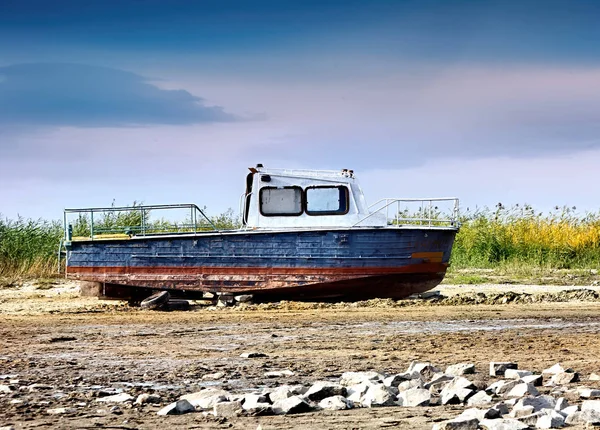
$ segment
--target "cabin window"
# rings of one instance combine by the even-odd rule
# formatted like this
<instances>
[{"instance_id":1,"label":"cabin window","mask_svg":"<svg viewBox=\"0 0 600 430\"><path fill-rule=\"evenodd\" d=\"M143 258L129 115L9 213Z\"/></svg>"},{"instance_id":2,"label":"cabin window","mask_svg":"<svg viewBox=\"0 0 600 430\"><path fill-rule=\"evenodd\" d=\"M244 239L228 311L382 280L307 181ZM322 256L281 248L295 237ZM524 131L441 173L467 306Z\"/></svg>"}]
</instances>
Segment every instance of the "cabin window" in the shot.
<instances>
[{"instance_id":1,"label":"cabin window","mask_svg":"<svg viewBox=\"0 0 600 430\"><path fill-rule=\"evenodd\" d=\"M342 215L348 213L349 209L349 195L348 188L344 186L315 186L306 188L306 213L309 215Z\"/></svg>"},{"instance_id":2,"label":"cabin window","mask_svg":"<svg viewBox=\"0 0 600 430\"><path fill-rule=\"evenodd\" d=\"M303 210L302 205L302 188L295 186L290 186L286 187L264 187L260 189L260 211L263 216L294 216L302 214Z\"/></svg>"}]
</instances>

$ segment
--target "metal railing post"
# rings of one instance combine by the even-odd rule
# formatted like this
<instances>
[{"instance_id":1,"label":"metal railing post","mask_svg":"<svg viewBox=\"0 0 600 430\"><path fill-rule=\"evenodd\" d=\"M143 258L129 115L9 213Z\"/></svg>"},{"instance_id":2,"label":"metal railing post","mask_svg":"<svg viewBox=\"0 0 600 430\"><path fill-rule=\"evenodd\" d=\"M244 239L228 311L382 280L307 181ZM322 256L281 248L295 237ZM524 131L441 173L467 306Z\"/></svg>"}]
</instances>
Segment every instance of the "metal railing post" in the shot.
<instances>
[{"instance_id":1,"label":"metal railing post","mask_svg":"<svg viewBox=\"0 0 600 430\"><path fill-rule=\"evenodd\" d=\"M433 225L432 224L432 202L430 199L429 204L429 226Z\"/></svg>"},{"instance_id":2,"label":"metal railing post","mask_svg":"<svg viewBox=\"0 0 600 430\"><path fill-rule=\"evenodd\" d=\"M191 207L192 212L194 227L194 233L197 233L197 214L193 207L192 209Z\"/></svg>"},{"instance_id":3,"label":"metal railing post","mask_svg":"<svg viewBox=\"0 0 600 430\"><path fill-rule=\"evenodd\" d=\"M94 213L95 212L91 211L90 218L91 219L90 226L90 236L91 240L93 240L94 234Z\"/></svg>"},{"instance_id":4,"label":"metal railing post","mask_svg":"<svg viewBox=\"0 0 600 430\"><path fill-rule=\"evenodd\" d=\"M145 236L146 234L145 216L145 211L143 207L141 209L141 219L142 235Z\"/></svg>"}]
</instances>

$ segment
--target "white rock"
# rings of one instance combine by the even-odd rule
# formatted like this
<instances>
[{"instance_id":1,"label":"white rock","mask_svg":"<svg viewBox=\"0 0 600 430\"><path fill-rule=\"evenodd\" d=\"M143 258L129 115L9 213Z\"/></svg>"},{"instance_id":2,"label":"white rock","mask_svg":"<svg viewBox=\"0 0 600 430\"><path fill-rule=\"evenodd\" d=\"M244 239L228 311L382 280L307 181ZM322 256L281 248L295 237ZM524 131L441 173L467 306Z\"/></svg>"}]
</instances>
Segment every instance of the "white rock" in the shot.
<instances>
[{"instance_id":1,"label":"white rock","mask_svg":"<svg viewBox=\"0 0 600 430\"><path fill-rule=\"evenodd\" d=\"M541 375L529 375L521 378L520 379L522 382L534 385L536 387L542 386L543 380L543 376Z\"/></svg>"},{"instance_id":2,"label":"white rock","mask_svg":"<svg viewBox=\"0 0 600 430\"><path fill-rule=\"evenodd\" d=\"M413 388L424 388L423 380L419 379L413 379L411 380L405 381L399 384L398 387L399 392L400 392Z\"/></svg>"},{"instance_id":3,"label":"white rock","mask_svg":"<svg viewBox=\"0 0 600 430\"><path fill-rule=\"evenodd\" d=\"M435 373L440 373L440 369L432 365L428 362L419 362L413 361L409 366L407 373L417 373L426 380L430 379L432 375L437 374Z\"/></svg>"},{"instance_id":4,"label":"white rock","mask_svg":"<svg viewBox=\"0 0 600 430\"><path fill-rule=\"evenodd\" d=\"M457 377L444 386L440 394L442 405L461 403L467 400L467 398L474 394L475 387L472 382L463 377Z\"/></svg>"},{"instance_id":5,"label":"white rock","mask_svg":"<svg viewBox=\"0 0 600 430\"><path fill-rule=\"evenodd\" d=\"M267 355L263 353L257 352L248 352L240 354L241 359L242 358L260 358L267 357Z\"/></svg>"},{"instance_id":6,"label":"white rock","mask_svg":"<svg viewBox=\"0 0 600 430\"><path fill-rule=\"evenodd\" d=\"M545 369L542 373L543 374L553 375L566 372L566 369L562 367L563 366L559 363L556 363L556 364L549 368Z\"/></svg>"},{"instance_id":7,"label":"white rock","mask_svg":"<svg viewBox=\"0 0 600 430\"><path fill-rule=\"evenodd\" d=\"M283 400L287 398L291 397L295 395L291 387L286 385L283 385L268 393L268 397L272 403L274 403L279 400Z\"/></svg>"},{"instance_id":8,"label":"white rock","mask_svg":"<svg viewBox=\"0 0 600 430\"><path fill-rule=\"evenodd\" d=\"M367 392L369 388L378 384L371 382L365 382L358 384L347 388L347 399L351 401L355 404L360 404L361 400Z\"/></svg>"},{"instance_id":9,"label":"white rock","mask_svg":"<svg viewBox=\"0 0 600 430\"><path fill-rule=\"evenodd\" d=\"M360 384L364 382L371 381L379 381L383 379L383 375L373 371L366 371L364 372L344 372L340 379L340 385L347 386L352 386Z\"/></svg>"},{"instance_id":10,"label":"white rock","mask_svg":"<svg viewBox=\"0 0 600 430\"><path fill-rule=\"evenodd\" d=\"M2 384L0 386L0 393L10 393L13 391L13 387L9 386L11 385L6 385Z\"/></svg>"},{"instance_id":11,"label":"white rock","mask_svg":"<svg viewBox=\"0 0 600 430\"><path fill-rule=\"evenodd\" d=\"M521 408L527 406L532 406L535 412L539 411L543 409L551 409L555 408L557 404L557 400L553 397L548 395L541 395L539 396L528 396L518 400L514 407L515 408Z\"/></svg>"},{"instance_id":12,"label":"white rock","mask_svg":"<svg viewBox=\"0 0 600 430\"><path fill-rule=\"evenodd\" d=\"M593 373L589 376L589 380L592 381L600 381L600 375L596 374L597 373Z\"/></svg>"},{"instance_id":13,"label":"white rock","mask_svg":"<svg viewBox=\"0 0 600 430\"><path fill-rule=\"evenodd\" d=\"M577 382L579 379L578 373L574 372L564 372L560 373L557 373L553 375L550 381L551 384L556 385L565 385L573 382Z\"/></svg>"},{"instance_id":14,"label":"white rock","mask_svg":"<svg viewBox=\"0 0 600 430\"><path fill-rule=\"evenodd\" d=\"M244 408L244 409L248 415L253 416L271 415L273 413L272 409L272 405L268 403L257 403L252 407Z\"/></svg>"},{"instance_id":15,"label":"white rock","mask_svg":"<svg viewBox=\"0 0 600 430\"><path fill-rule=\"evenodd\" d=\"M587 400L582 403L581 407L581 411L576 411L568 415L565 421L566 424L580 424L600 422L600 400Z\"/></svg>"},{"instance_id":16,"label":"white rock","mask_svg":"<svg viewBox=\"0 0 600 430\"><path fill-rule=\"evenodd\" d=\"M521 383L513 387L507 394L506 392L505 397L510 398L517 398L522 397L526 395L530 395L535 396L539 395L539 391L531 384Z\"/></svg>"},{"instance_id":17,"label":"white rock","mask_svg":"<svg viewBox=\"0 0 600 430\"><path fill-rule=\"evenodd\" d=\"M379 384L370 387L360 401L361 405L368 407L386 406L390 406L395 404L395 395L390 392L388 388L381 384Z\"/></svg>"},{"instance_id":18,"label":"white rock","mask_svg":"<svg viewBox=\"0 0 600 430\"><path fill-rule=\"evenodd\" d=\"M565 423L565 419L562 415L558 413L553 411L555 413L550 415L546 415L539 417L536 423L536 428L541 429L547 429L558 428L563 427Z\"/></svg>"},{"instance_id":19,"label":"white rock","mask_svg":"<svg viewBox=\"0 0 600 430\"><path fill-rule=\"evenodd\" d=\"M133 397L130 394L126 393L121 393L115 395L97 398L95 402L114 403L121 403L131 401L133 401Z\"/></svg>"},{"instance_id":20,"label":"white rock","mask_svg":"<svg viewBox=\"0 0 600 430\"><path fill-rule=\"evenodd\" d=\"M255 394L251 393L253 394L246 394L243 398L243 408L246 409L251 409L255 407L257 406L255 405L261 404L268 403L268 399L267 396L259 394Z\"/></svg>"},{"instance_id":21,"label":"white rock","mask_svg":"<svg viewBox=\"0 0 600 430\"><path fill-rule=\"evenodd\" d=\"M474 389L476 388L474 384L469 380L463 377L455 377L454 379L447 384L444 388L453 389L458 389L463 388Z\"/></svg>"},{"instance_id":22,"label":"white rock","mask_svg":"<svg viewBox=\"0 0 600 430\"><path fill-rule=\"evenodd\" d=\"M568 406L558 412L562 413L564 416L568 416L576 412L578 412L579 408L578 405L571 405L573 406Z\"/></svg>"},{"instance_id":23,"label":"white rock","mask_svg":"<svg viewBox=\"0 0 600 430\"><path fill-rule=\"evenodd\" d=\"M515 405L511 411L509 415L510 417L515 418L519 418L527 416L532 414L535 412L535 408L533 406L529 405L523 406L525 405Z\"/></svg>"},{"instance_id":24,"label":"white rock","mask_svg":"<svg viewBox=\"0 0 600 430\"><path fill-rule=\"evenodd\" d=\"M586 400L582 403L581 407L581 411L595 411L599 413L600 413L600 400Z\"/></svg>"},{"instance_id":25,"label":"white rock","mask_svg":"<svg viewBox=\"0 0 600 430\"><path fill-rule=\"evenodd\" d=\"M432 387L436 387L441 386L441 385L451 381L455 378L455 376L448 374L437 374L432 377L430 381L424 384L423 387L424 388L428 389Z\"/></svg>"},{"instance_id":26,"label":"white rock","mask_svg":"<svg viewBox=\"0 0 600 430\"><path fill-rule=\"evenodd\" d=\"M505 380L501 380L492 384L486 388L486 392L501 395L511 390L516 386L520 384L520 382L516 380L511 380L509 381Z\"/></svg>"},{"instance_id":27,"label":"white rock","mask_svg":"<svg viewBox=\"0 0 600 430\"><path fill-rule=\"evenodd\" d=\"M225 402L219 402L214 404L213 409L213 414L217 417L224 417L229 418L239 416L243 410L241 402L237 401L229 401Z\"/></svg>"},{"instance_id":28,"label":"white rock","mask_svg":"<svg viewBox=\"0 0 600 430\"><path fill-rule=\"evenodd\" d=\"M600 398L600 390L596 389L592 389L587 387L578 387L577 390L581 398L590 399L596 399Z\"/></svg>"},{"instance_id":29,"label":"white rock","mask_svg":"<svg viewBox=\"0 0 600 430\"><path fill-rule=\"evenodd\" d=\"M463 419L455 418L455 419L439 423L433 424L432 430L477 430L478 428L479 421L473 418L469 419Z\"/></svg>"},{"instance_id":30,"label":"white rock","mask_svg":"<svg viewBox=\"0 0 600 430\"><path fill-rule=\"evenodd\" d=\"M456 376L460 376L468 374L475 374L475 365L471 363L459 363L457 364L451 365L446 368L445 374Z\"/></svg>"},{"instance_id":31,"label":"white rock","mask_svg":"<svg viewBox=\"0 0 600 430\"><path fill-rule=\"evenodd\" d=\"M152 403L160 403L161 399L160 395L144 393L139 395L136 399L134 403L139 405L143 404Z\"/></svg>"},{"instance_id":32,"label":"white rock","mask_svg":"<svg viewBox=\"0 0 600 430\"><path fill-rule=\"evenodd\" d=\"M383 384L387 387L396 387L401 383L405 381L412 380L411 375L405 373L403 374L398 374L392 375L383 379Z\"/></svg>"},{"instance_id":33,"label":"white rock","mask_svg":"<svg viewBox=\"0 0 600 430\"><path fill-rule=\"evenodd\" d=\"M514 369L513 369L507 369L505 372L504 377L508 379L522 379L523 377L530 376L533 374L531 371Z\"/></svg>"},{"instance_id":34,"label":"white rock","mask_svg":"<svg viewBox=\"0 0 600 430\"><path fill-rule=\"evenodd\" d=\"M540 411L527 415L518 417L516 420L531 427L535 426L539 418L547 414L543 413L545 412Z\"/></svg>"},{"instance_id":35,"label":"white rock","mask_svg":"<svg viewBox=\"0 0 600 430\"><path fill-rule=\"evenodd\" d=\"M491 408L487 409L470 408L463 411L458 417L454 418L459 420L468 419L476 419L479 421L486 419L493 419L499 417L499 414L497 410Z\"/></svg>"},{"instance_id":36,"label":"white rock","mask_svg":"<svg viewBox=\"0 0 600 430\"><path fill-rule=\"evenodd\" d=\"M276 415L301 413L310 411L311 409L310 405L298 396L294 396L279 400L274 403L272 407L273 413L278 414Z\"/></svg>"},{"instance_id":37,"label":"white rock","mask_svg":"<svg viewBox=\"0 0 600 430\"><path fill-rule=\"evenodd\" d=\"M274 371L266 372L263 376L270 378L289 377L294 375L294 372L293 372L289 370L283 370L279 371Z\"/></svg>"},{"instance_id":38,"label":"white rock","mask_svg":"<svg viewBox=\"0 0 600 430\"><path fill-rule=\"evenodd\" d=\"M201 409L212 409L215 403L227 401L231 400L228 392L220 389L212 388L207 389L185 395L180 398L182 400L186 400L196 408Z\"/></svg>"},{"instance_id":39,"label":"white rock","mask_svg":"<svg viewBox=\"0 0 600 430\"><path fill-rule=\"evenodd\" d=\"M65 407L61 407L59 408L48 409L47 408L46 413L53 415L69 414L77 412L77 409L73 408Z\"/></svg>"},{"instance_id":40,"label":"white rock","mask_svg":"<svg viewBox=\"0 0 600 430\"><path fill-rule=\"evenodd\" d=\"M462 388L444 391L446 389L444 388L441 393L441 401L442 405L464 403L468 398L474 394L474 390L465 388Z\"/></svg>"},{"instance_id":41,"label":"white rock","mask_svg":"<svg viewBox=\"0 0 600 430\"><path fill-rule=\"evenodd\" d=\"M19 374L3 374L1 375L0 376L0 380L7 379L14 379L19 377Z\"/></svg>"},{"instance_id":42,"label":"white rock","mask_svg":"<svg viewBox=\"0 0 600 430\"><path fill-rule=\"evenodd\" d=\"M573 425L591 423L596 423L600 422L600 413L596 411L590 410L584 411L577 411L567 416L565 423L569 425Z\"/></svg>"},{"instance_id":43,"label":"white rock","mask_svg":"<svg viewBox=\"0 0 600 430\"><path fill-rule=\"evenodd\" d=\"M429 391L425 389L419 388L413 388L408 390L400 392L398 396L398 403L400 406L409 407L425 406L429 405L431 399L431 395Z\"/></svg>"},{"instance_id":44,"label":"white rock","mask_svg":"<svg viewBox=\"0 0 600 430\"><path fill-rule=\"evenodd\" d=\"M486 430L526 430L529 426L517 420L508 418L510 419L500 419L488 420L488 419L480 421L479 426Z\"/></svg>"},{"instance_id":45,"label":"white rock","mask_svg":"<svg viewBox=\"0 0 600 430\"><path fill-rule=\"evenodd\" d=\"M245 303L251 302L253 298L253 295L247 294L243 295L239 295L233 297L236 302Z\"/></svg>"},{"instance_id":46,"label":"white rock","mask_svg":"<svg viewBox=\"0 0 600 430\"><path fill-rule=\"evenodd\" d=\"M217 380L222 379L225 375L225 373L221 372L215 372L217 373L212 373L203 375L201 379L204 380Z\"/></svg>"},{"instance_id":47,"label":"white rock","mask_svg":"<svg viewBox=\"0 0 600 430\"><path fill-rule=\"evenodd\" d=\"M492 401L492 397L488 395L484 390L476 392L473 396L468 399L467 404L469 406L476 406L474 407L482 406L486 406L490 405Z\"/></svg>"},{"instance_id":48,"label":"white rock","mask_svg":"<svg viewBox=\"0 0 600 430\"><path fill-rule=\"evenodd\" d=\"M327 410L343 410L352 408L352 402L340 395L329 397L324 399L319 402L319 408Z\"/></svg>"},{"instance_id":49,"label":"white rock","mask_svg":"<svg viewBox=\"0 0 600 430\"><path fill-rule=\"evenodd\" d=\"M507 369L518 369L518 367L517 363L507 362L490 362L490 366L489 371L490 376L503 376Z\"/></svg>"}]
</instances>

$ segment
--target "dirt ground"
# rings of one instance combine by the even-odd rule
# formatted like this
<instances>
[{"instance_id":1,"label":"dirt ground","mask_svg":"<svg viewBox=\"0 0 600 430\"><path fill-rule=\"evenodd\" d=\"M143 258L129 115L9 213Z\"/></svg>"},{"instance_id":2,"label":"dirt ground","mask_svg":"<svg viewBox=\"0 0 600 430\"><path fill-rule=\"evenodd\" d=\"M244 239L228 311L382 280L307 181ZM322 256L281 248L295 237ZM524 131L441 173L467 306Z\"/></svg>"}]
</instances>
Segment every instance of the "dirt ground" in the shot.
<instances>
[{"instance_id":1,"label":"dirt ground","mask_svg":"<svg viewBox=\"0 0 600 430\"><path fill-rule=\"evenodd\" d=\"M587 386L600 388L597 382L586 382L590 372L600 373L600 301L545 302L528 304L442 305L425 302L400 306L377 301L353 305L286 304L217 309L198 308L188 312L156 312L129 308L126 304L79 297L76 284L38 285L34 283L0 290L0 384L12 384L17 390L0 396L0 427L10 425L19 428L108 428L117 429L180 428L287 429L373 429L384 428L431 429L432 423L457 416L463 408L456 406L438 406L415 408L391 407L330 412L324 411L295 415L219 419L198 413L166 417L155 415L161 405L121 406L115 411L95 400L103 394L124 391L134 396L144 392L160 394L163 405L205 386L216 386L237 394L285 384L310 384L317 380L338 378L343 372L370 370L391 373L404 372L412 360L428 361L440 367L461 362L474 362L478 372L472 379L482 386L493 380L486 374L490 361L516 361L522 369L539 371L559 362L578 371ZM48 408L69 407L75 410L65 415L48 415ZM266 371L291 370L294 376L265 377ZM473 291L501 291L503 286L468 286ZM264 353L266 358L241 359L240 354L253 351ZM211 381L215 372L223 372L223 376ZM441 292L453 295L453 286Z\"/></svg>"}]
</instances>

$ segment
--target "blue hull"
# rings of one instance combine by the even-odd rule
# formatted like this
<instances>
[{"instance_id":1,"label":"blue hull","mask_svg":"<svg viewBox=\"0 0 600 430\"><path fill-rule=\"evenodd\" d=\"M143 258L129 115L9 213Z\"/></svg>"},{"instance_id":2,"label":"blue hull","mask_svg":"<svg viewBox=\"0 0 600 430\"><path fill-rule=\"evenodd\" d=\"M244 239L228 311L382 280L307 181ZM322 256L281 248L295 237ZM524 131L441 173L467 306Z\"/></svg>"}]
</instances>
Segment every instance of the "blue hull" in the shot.
<instances>
[{"instance_id":1,"label":"blue hull","mask_svg":"<svg viewBox=\"0 0 600 430\"><path fill-rule=\"evenodd\" d=\"M379 297L384 298L401 298L433 288L444 278L457 229L425 228L354 228L350 229L282 231L235 231L229 232L148 236L129 239L82 241L71 241L67 255L67 274L69 278L101 283L105 296L118 289L114 286L128 286L131 294L147 295L149 289L168 289L179 293L212 292L249 293L267 300L288 298L308 300L333 299L355 300Z\"/></svg>"}]
</instances>

